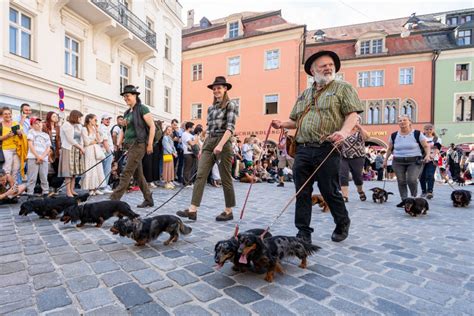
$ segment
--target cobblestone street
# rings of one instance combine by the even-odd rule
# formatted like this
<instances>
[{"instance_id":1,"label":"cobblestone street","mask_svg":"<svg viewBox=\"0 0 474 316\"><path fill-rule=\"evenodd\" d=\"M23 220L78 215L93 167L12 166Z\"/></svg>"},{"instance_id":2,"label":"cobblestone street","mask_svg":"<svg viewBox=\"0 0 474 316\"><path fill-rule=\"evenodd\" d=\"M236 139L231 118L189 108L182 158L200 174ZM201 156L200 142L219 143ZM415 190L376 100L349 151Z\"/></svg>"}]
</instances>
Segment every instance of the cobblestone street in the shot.
<instances>
[{"instance_id":1,"label":"cobblestone street","mask_svg":"<svg viewBox=\"0 0 474 316\"><path fill-rule=\"evenodd\" d=\"M352 187L348 207L352 221L349 239L339 244L330 240L334 225L330 214L321 212L317 205L313 210L313 243L323 248L310 258L308 270L299 269L297 260L284 260L285 275L277 274L273 283L267 283L261 275L251 273L235 274L228 263L220 271L214 268L213 252L216 241L231 237L248 185L235 182L238 205L234 212L235 221L224 223L213 220L223 209L222 189L207 187L197 222L187 222L194 231L171 246L163 246L167 233L145 247L135 247L133 240L112 235L109 230L115 218L110 219L99 229L90 224L80 229L71 224L41 219L34 213L26 217L18 217L19 205L0 207L0 315L165 315L245 315L250 314L273 315L339 315L344 314L373 315L377 314L404 315L474 315L474 267L473 204L468 208L453 208L449 196L452 188L438 184L427 216L412 218L395 206L399 201L396 182L387 182L386 188L395 193L386 204L378 205L370 201L360 202ZM241 229L262 228L269 224L294 192L293 183L286 183L285 188L277 188L275 184L255 184ZM296 230L293 224L294 210L292 205L271 230L272 234L295 235ZM190 201L191 189L184 189L175 199L154 214L172 214L186 207ZM141 202L141 194L136 192L123 197L135 210L144 216L150 209L137 211L135 206ZM176 191L154 189L155 205L159 205ZM380 186L381 182L365 183L365 189ZM94 196L91 200L106 199Z\"/></svg>"}]
</instances>

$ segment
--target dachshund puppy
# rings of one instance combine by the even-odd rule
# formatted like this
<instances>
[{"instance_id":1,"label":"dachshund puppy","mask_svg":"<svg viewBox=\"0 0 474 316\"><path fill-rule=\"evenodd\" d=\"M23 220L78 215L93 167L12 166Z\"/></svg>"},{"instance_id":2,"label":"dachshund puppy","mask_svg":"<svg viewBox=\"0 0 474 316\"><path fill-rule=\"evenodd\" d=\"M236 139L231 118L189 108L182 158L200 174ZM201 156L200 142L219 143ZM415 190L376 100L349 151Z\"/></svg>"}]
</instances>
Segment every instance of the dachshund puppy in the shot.
<instances>
[{"instance_id":1,"label":"dachshund puppy","mask_svg":"<svg viewBox=\"0 0 474 316\"><path fill-rule=\"evenodd\" d=\"M179 217L172 215L159 215L157 216L143 219L137 218L120 219L115 222L110 230L114 235L118 234L123 237L128 237L134 239L136 242L135 246L143 246L147 243L155 239L157 239L162 232L166 232L170 235L169 239L164 242L164 245L168 245L173 242L177 241L179 237L179 232L185 235L192 233L192 228L184 224Z\"/></svg>"},{"instance_id":2,"label":"dachshund puppy","mask_svg":"<svg viewBox=\"0 0 474 316\"><path fill-rule=\"evenodd\" d=\"M29 213L34 212L41 218L47 217L51 219L56 219L57 215L63 212L63 210L71 206L77 205L80 202L86 201L90 194L86 193L73 197L69 197L65 196L59 197L50 197L40 198L28 200L22 203L20 207L19 215L27 216Z\"/></svg>"},{"instance_id":3,"label":"dachshund puppy","mask_svg":"<svg viewBox=\"0 0 474 316\"><path fill-rule=\"evenodd\" d=\"M452 202L454 207L466 207L470 204L471 198L471 192L466 190L456 190L452 192L451 197Z\"/></svg>"},{"instance_id":4,"label":"dachshund puppy","mask_svg":"<svg viewBox=\"0 0 474 316\"><path fill-rule=\"evenodd\" d=\"M375 203L379 203L381 204L388 201L388 195L393 195L393 193L392 192L388 192L382 188L376 187L371 189L369 190L373 191L373 193L372 198Z\"/></svg>"},{"instance_id":5,"label":"dachshund puppy","mask_svg":"<svg viewBox=\"0 0 474 316\"><path fill-rule=\"evenodd\" d=\"M312 206L318 204L319 207L322 208L322 212L328 212L330 211L329 207L325 201L322 195L318 194L316 195L312 195L311 200L312 198Z\"/></svg>"},{"instance_id":6,"label":"dachshund puppy","mask_svg":"<svg viewBox=\"0 0 474 316\"><path fill-rule=\"evenodd\" d=\"M429 210L429 205L427 201L423 198L408 198L404 199L404 208L406 213L414 217L418 215L426 215L428 210Z\"/></svg>"}]
</instances>

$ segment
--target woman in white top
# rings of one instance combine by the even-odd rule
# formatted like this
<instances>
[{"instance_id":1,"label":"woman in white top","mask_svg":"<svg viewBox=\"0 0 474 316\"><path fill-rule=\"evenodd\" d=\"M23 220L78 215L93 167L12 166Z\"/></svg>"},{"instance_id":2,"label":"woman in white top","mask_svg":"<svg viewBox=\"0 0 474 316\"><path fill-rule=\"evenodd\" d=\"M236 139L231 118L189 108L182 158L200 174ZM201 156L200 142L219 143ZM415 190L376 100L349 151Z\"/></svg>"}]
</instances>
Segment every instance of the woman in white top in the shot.
<instances>
[{"instance_id":1,"label":"woman in white top","mask_svg":"<svg viewBox=\"0 0 474 316\"><path fill-rule=\"evenodd\" d=\"M389 140L389 148L384 160L383 168L387 168L387 161L389 156L393 153L393 166L397 179L399 191L402 201L396 207L404 207L404 201L408 196L407 185L412 197L417 197L417 192L418 178L423 166L423 162L430 162L430 148L424 135L420 131L412 129L412 123L411 118L407 115L400 115L398 121L400 130L392 134ZM425 155L422 155L421 147L423 147Z\"/></svg>"},{"instance_id":2,"label":"woman in white top","mask_svg":"<svg viewBox=\"0 0 474 316\"><path fill-rule=\"evenodd\" d=\"M60 158L58 170L58 177L65 177L66 189L66 195L70 197L78 194L74 190L76 176L81 175L84 171L84 150L81 144L83 144L81 135L82 125L79 123L82 117L82 113L76 110L72 110L66 122L61 126L60 131L61 145Z\"/></svg>"},{"instance_id":3,"label":"woman in white top","mask_svg":"<svg viewBox=\"0 0 474 316\"><path fill-rule=\"evenodd\" d=\"M103 184L105 178L104 175L102 164L98 164L101 160L105 158L104 153L99 144L103 141L102 137L98 129L97 118L95 114L88 114L85 118L85 122L82 131L82 137L84 145L84 158L86 170L89 170L83 177L81 181L81 188L85 190L89 190L90 195L103 194L98 188L99 186Z\"/></svg>"}]
</instances>

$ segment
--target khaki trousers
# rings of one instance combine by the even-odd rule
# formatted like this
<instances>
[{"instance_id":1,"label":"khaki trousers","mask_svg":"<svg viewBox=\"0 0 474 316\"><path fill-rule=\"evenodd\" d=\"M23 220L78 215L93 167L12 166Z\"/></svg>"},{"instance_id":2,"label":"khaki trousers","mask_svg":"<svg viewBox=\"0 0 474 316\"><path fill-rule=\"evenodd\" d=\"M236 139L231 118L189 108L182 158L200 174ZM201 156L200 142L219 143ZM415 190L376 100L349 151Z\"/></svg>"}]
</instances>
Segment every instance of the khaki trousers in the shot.
<instances>
[{"instance_id":1,"label":"khaki trousers","mask_svg":"<svg viewBox=\"0 0 474 316\"><path fill-rule=\"evenodd\" d=\"M203 145L201 157L198 163L198 169L193 191L191 205L200 206L204 190L207 183L207 179L212 168L216 161L216 158L213 151L220 141L223 136L213 137L208 136ZM231 143L229 139L224 146L222 151L217 158L220 162L218 165L219 171L221 178L225 201L225 207L230 208L236 205L232 178L231 176L232 162L233 152Z\"/></svg>"},{"instance_id":2,"label":"khaki trousers","mask_svg":"<svg viewBox=\"0 0 474 316\"><path fill-rule=\"evenodd\" d=\"M133 143L128 149L127 158L127 162L120 176L120 180L119 184L110 197L111 200L120 200L127 190L132 176L138 183L140 189L144 197L145 201L153 202L152 196L149 188L145 178L143 172L142 160L146 152L146 143Z\"/></svg>"}]
</instances>

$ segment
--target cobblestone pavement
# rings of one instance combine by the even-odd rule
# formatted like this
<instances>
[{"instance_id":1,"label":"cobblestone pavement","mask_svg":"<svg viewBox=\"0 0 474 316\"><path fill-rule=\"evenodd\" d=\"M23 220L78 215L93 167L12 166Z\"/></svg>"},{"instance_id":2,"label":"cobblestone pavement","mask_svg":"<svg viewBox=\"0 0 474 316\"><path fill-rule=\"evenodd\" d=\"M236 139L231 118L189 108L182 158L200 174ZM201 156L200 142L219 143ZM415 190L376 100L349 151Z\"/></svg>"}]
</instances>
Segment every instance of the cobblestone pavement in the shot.
<instances>
[{"instance_id":1,"label":"cobblestone pavement","mask_svg":"<svg viewBox=\"0 0 474 316\"><path fill-rule=\"evenodd\" d=\"M310 258L308 270L299 269L297 260L284 260L285 275L277 274L272 285L263 280L263 276L251 273L239 274L232 272L230 264L218 271L213 267L213 248L216 241L230 237L236 221L218 223L213 219L223 209L223 195L221 189L208 187L196 223L190 223L194 231L171 246L164 246L165 234L144 248L135 247L132 240L112 235L109 231L114 219L107 221L101 229L89 225L79 229L72 225L38 218L35 214L25 217L18 216L19 205L0 207L0 314L21 315L163 315L167 314L186 315L244 315L251 314L274 315L340 315L344 314L449 315L474 314L474 249L473 242L474 206L464 209L453 208L449 200L450 187L437 185L428 216L412 218L395 206L399 201L396 193L386 204L377 205L370 201L363 202L352 192L348 206L352 220L350 237L342 243L330 242L330 236L334 226L331 216L315 206L313 214L313 243L323 247L321 251ZM251 195L242 229L265 227L295 191L291 182L279 189L273 184L256 184ZM293 224L294 209L292 206L271 230L275 234L294 235L296 231ZM159 210L157 214L174 214L177 210L185 208L190 200L191 189L186 189L166 206ZM235 183L238 201L236 215L242 204L248 185ZM154 188L155 204L161 203L175 192ZM141 201L141 195L135 192L124 197L133 207ZM395 182L387 182L386 187L397 193ZM382 184L372 182L366 184L367 189Z\"/></svg>"}]
</instances>

